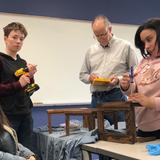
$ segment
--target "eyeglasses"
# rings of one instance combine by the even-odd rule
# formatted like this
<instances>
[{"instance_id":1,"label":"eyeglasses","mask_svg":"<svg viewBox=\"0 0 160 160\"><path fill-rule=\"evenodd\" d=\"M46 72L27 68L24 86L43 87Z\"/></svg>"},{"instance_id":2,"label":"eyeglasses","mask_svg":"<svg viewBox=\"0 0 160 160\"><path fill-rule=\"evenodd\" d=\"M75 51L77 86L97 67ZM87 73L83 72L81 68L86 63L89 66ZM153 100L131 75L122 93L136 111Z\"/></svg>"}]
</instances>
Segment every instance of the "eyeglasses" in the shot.
<instances>
[{"instance_id":1,"label":"eyeglasses","mask_svg":"<svg viewBox=\"0 0 160 160\"><path fill-rule=\"evenodd\" d=\"M108 34L108 30L107 32L101 34L95 35L97 38L103 37L107 35Z\"/></svg>"}]
</instances>

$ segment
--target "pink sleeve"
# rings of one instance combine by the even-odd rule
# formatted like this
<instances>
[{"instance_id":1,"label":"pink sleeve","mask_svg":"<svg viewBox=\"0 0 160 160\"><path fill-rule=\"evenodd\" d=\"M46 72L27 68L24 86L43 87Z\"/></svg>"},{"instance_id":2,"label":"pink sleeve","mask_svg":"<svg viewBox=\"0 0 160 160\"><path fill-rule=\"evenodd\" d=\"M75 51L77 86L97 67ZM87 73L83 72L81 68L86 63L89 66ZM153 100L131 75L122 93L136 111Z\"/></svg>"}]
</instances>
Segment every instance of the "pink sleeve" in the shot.
<instances>
[{"instance_id":1,"label":"pink sleeve","mask_svg":"<svg viewBox=\"0 0 160 160\"><path fill-rule=\"evenodd\" d=\"M157 111L160 111L160 97L155 97L155 106Z\"/></svg>"}]
</instances>

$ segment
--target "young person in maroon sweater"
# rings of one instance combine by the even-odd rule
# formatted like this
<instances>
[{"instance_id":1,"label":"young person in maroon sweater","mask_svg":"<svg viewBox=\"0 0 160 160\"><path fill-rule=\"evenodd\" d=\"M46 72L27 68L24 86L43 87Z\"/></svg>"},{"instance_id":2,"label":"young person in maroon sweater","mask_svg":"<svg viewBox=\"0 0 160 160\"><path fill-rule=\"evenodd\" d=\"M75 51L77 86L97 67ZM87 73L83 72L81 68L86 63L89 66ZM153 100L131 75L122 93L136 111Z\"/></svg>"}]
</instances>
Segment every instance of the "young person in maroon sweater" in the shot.
<instances>
[{"instance_id":1,"label":"young person in maroon sweater","mask_svg":"<svg viewBox=\"0 0 160 160\"><path fill-rule=\"evenodd\" d=\"M3 111L4 111L11 124L11 126L17 133L19 142L23 144L25 146L31 149L32 149L32 143L31 145L32 139L33 122L32 118L31 111L33 105L29 95L25 92L25 87L26 89L27 85L34 81L33 77L37 70L35 65L31 64L27 64L27 62L19 56L18 52L20 51L23 45L23 42L27 35L27 32L23 24L16 22L12 22L3 28L4 34L4 41L6 46L5 51L5 53L0 52L0 103L2 107ZM19 77L15 77L15 71L21 68L26 68L24 67L28 67L29 70L27 74L24 74Z\"/></svg>"}]
</instances>

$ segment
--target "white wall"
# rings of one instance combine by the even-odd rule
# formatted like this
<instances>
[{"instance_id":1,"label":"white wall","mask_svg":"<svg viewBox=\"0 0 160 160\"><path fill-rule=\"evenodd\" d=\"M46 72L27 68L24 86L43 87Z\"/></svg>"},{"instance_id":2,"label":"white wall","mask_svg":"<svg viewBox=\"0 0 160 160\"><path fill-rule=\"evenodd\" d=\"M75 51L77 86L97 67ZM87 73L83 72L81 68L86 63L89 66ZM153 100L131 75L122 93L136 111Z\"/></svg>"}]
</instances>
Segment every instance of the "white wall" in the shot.
<instances>
[{"instance_id":1,"label":"white wall","mask_svg":"<svg viewBox=\"0 0 160 160\"><path fill-rule=\"evenodd\" d=\"M17 21L23 23L26 27L29 34L27 38L25 39L23 47L19 54L24 58L30 63L37 64L38 71L35 76L36 83L40 84L40 90L36 92L32 97L33 102L51 103L55 104L74 103L85 103L90 102L90 95L89 86L82 83L79 79L79 73L84 57L86 51L89 46L94 42L93 35L91 29L90 22L86 21L81 21L61 19L42 17L0 13L0 50L4 51L3 32L2 28L9 23L13 21ZM137 26L129 25L123 25L113 24L113 31L115 35L128 40L133 43L134 36Z\"/></svg>"}]
</instances>

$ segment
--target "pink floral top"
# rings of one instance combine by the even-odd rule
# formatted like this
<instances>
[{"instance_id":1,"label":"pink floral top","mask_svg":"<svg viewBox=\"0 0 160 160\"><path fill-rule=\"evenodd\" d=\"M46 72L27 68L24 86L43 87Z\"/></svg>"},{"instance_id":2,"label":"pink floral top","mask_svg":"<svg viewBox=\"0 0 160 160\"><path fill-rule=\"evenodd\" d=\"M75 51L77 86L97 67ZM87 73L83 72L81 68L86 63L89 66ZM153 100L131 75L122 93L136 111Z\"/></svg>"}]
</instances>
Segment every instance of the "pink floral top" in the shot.
<instances>
[{"instance_id":1,"label":"pink floral top","mask_svg":"<svg viewBox=\"0 0 160 160\"><path fill-rule=\"evenodd\" d=\"M145 107L137 107L136 110L136 122L138 129L142 130L143 131L154 131L160 129L160 58L154 58L148 57L150 58L143 59L140 63L135 71L134 84L134 92L138 92L150 97L150 96L154 97L155 103L155 108L153 109L149 109ZM129 89L127 92L129 93Z\"/></svg>"}]
</instances>

